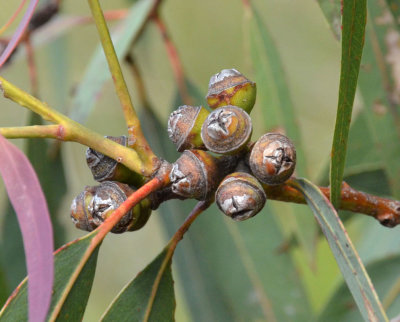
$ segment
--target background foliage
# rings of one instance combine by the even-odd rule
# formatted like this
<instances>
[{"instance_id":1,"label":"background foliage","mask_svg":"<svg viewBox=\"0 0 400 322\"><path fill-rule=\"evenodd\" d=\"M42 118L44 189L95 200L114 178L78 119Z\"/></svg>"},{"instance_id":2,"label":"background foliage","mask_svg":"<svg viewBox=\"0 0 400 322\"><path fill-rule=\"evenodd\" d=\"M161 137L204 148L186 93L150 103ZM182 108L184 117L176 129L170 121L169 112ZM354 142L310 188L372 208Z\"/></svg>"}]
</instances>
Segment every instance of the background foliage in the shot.
<instances>
[{"instance_id":1,"label":"background foliage","mask_svg":"<svg viewBox=\"0 0 400 322\"><path fill-rule=\"evenodd\" d=\"M337 23L337 8L331 7L331 1L317 1L285 0L252 1L258 16L245 16L241 2L228 0L212 1L167 0L162 6L161 15L179 52L192 96L196 104L203 104L209 77L224 68L235 68L258 83L258 98L253 114L255 137L281 126L296 142L299 152L299 173L317 183L326 185L337 102L340 65L340 45L330 28L329 22ZM235 223L227 219L214 207L199 217L178 247L173 263L177 308L176 317L178 321L201 321L262 320L268 318L268 307L272 306L276 320L310 321L310 315L321 321L356 320L361 318L349 294L324 237L318 234L311 211L303 206L295 206L271 201L257 217L247 222ZM366 41L359 79L359 87L348 146L345 180L356 188L379 195L400 198L398 162L400 155L396 118L392 114L398 107L398 80L394 77L400 60L397 29L384 2L370 0ZM87 126L105 135L122 135L126 126L110 80L102 87L93 110L89 104L80 105L77 98L82 80L99 43L95 27L90 24L71 28L56 39L48 41L49 29L43 28L35 38L36 61L39 73L40 96L52 106L85 122ZM84 320L97 320L120 290L158 254L193 206L190 202L173 201L162 205L142 230L129 234L108 236L100 249L94 286ZM157 153L172 162L176 157L172 144L166 140L166 118L181 102L161 36L154 24L149 24L131 51L142 74L154 114L150 114L140 105L134 81L127 65L123 66L135 105L140 112L151 143ZM84 162L85 148L76 144L66 143L61 146L62 166L58 161L46 171L41 170L42 163L37 161L37 152L58 149L51 141L45 147L42 141L18 142L25 147L41 178L55 222L57 247L84 234L73 228L69 218L69 203L85 186L95 184ZM389 306L388 315L393 317L399 314L399 230L383 228L374 219L363 216L343 214L347 220L345 224L381 298ZM2 303L25 275L21 245L13 215L1 215L0 223L0 299ZM2 71L2 76L29 91L29 82L23 50L19 50L13 64ZM31 116L13 103L2 99L0 126L27 125ZM88 5L80 1L64 1L59 19L72 15L89 15ZM104 10L131 7L132 1L102 2ZM5 20L15 8L8 1L0 13L0 21ZM7 209L6 198L2 192L2 209ZM76 112L77 108L88 114L87 119ZM41 152L48 160L52 163L51 154ZM384 64L384 72L378 68Z\"/></svg>"}]
</instances>

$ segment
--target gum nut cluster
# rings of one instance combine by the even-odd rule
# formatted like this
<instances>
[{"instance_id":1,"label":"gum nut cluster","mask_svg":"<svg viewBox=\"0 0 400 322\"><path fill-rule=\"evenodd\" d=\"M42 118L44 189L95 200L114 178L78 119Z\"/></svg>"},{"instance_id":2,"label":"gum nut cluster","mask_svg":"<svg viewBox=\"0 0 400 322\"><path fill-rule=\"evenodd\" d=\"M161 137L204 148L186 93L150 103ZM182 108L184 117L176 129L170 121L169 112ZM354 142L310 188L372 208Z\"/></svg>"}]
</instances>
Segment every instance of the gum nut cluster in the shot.
<instances>
[{"instance_id":1,"label":"gum nut cluster","mask_svg":"<svg viewBox=\"0 0 400 322\"><path fill-rule=\"evenodd\" d=\"M102 224L111 214L115 210L137 189L128 183L137 182L138 178L137 175L121 164L114 160L88 147L86 153L86 159L88 166L92 172L93 178L101 184L97 186L86 186L84 190L72 201L71 208L71 219L77 228L87 231L92 231ZM149 219L151 212L151 202L148 198L143 200L127 213L122 218L114 227L110 232L117 233L122 233L128 231L134 231L143 227ZM122 145L127 146L127 136L114 137L108 136L106 137Z\"/></svg>"},{"instance_id":2,"label":"gum nut cluster","mask_svg":"<svg viewBox=\"0 0 400 322\"><path fill-rule=\"evenodd\" d=\"M214 196L219 209L226 215L237 221L245 220L254 216L263 208L267 200L263 185L280 185L290 178L295 169L296 161L296 152L293 143L284 135L277 133L267 133L263 135L254 143L250 142L252 131L252 121L249 115L255 103L256 97L256 84L248 79L235 69L225 69L211 77L206 99L211 111L201 106L181 106L170 115L168 122L168 136L176 146L178 151L183 153L173 165L170 176L172 192L181 197L202 200L210 199Z\"/></svg>"}]
</instances>

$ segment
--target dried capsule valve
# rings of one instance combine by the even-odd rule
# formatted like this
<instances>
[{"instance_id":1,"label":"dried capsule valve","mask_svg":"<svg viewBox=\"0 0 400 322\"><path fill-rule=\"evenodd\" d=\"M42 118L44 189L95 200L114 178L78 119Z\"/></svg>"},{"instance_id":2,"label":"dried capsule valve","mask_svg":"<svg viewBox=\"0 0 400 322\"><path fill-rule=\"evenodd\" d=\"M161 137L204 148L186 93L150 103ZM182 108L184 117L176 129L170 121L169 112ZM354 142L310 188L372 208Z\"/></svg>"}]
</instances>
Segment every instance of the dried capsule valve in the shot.
<instances>
[{"instance_id":1,"label":"dried capsule valve","mask_svg":"<svg viewBox=\"0 0 400 322\"><path fill-rule=\"evenodd\" d=\"M200 149L204 147L200 134L202 125L209 113L203 106L191 106L185 105L180 107L171 114L168 121L168 133L169 137L177 147L177 151L181 152L188 149Z\"/></svg>"},{"instance_id":2,"label":"dried capsule valve","mask_svg":"<svg viewBox=\"0 0 400 322\"><path fill-rule=\"evenodd\" d=\"M205 146L210 151L222 154L232 154L240 150L245 147L247 142L250 140L252 132L252 124L250 116L243 110L235 106L228 105L212 111L203 124L201 132L201 136Z\"/></svg>"},{"instance_id":3,"label":"dried capsule valve","mask_svg":"<svg viewBox=\"0 0 400 322\"><path fill-rule=\"evenodd\" d=\"M256 84L252 82L235 69L225 69L214 75L210 79L208 92L206 97L208 105L213 109L227 105L232 105L237 106L243 109L247 112L250 113L255 103L256 95Z\"/></svg>"},{"instance_id":4,"label":"dried capsule valve","mask_svg":"<svg viewBox=\"0 0 400 322\"><path fill-rule=\"evenodd\" d=\"M268 184L281 184L291 177L294 171L296 163L296 151L292 142L284 135L276 133L267 133L262 136L255 144L250 154L249 163L252 173L262 182Z\"/></svg>"},{"instance_id":5,"label":"dried capsule valve","mask_svg":"<svg viewBox=\"0 0 400 322\"><path fill-rule=\"evenodd\" d=\"M255 177L247 173L241 172L236 172L227 176L220 184L216 192L216 202L220 210L226 215L237 221L243 221L256 215L264 206L267 198L262 186Z\"/></svg>"},{"instance_id":6,"label":"dried capsule valve","mask_svg":"<svg viewBox=\"0 0 400 322\"><path fill-rule=\"evenodd\" d=\"M188 198L192 198L200 200L205 200L215 189L218 182L218 167L217 160L206 152L201 150L185 150L178 160L174 163L170 174L171 186L173 192L181 196Z\"/></svg>"}]
</instances>

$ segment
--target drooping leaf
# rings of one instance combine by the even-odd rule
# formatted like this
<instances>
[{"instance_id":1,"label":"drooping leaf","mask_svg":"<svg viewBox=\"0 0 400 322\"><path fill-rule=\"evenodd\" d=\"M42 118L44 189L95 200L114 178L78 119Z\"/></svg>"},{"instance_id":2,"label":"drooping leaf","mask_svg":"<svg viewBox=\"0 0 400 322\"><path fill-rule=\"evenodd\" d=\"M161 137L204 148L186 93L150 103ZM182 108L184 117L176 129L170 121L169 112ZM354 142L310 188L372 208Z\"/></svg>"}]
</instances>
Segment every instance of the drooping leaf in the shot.
<instances>
[{"instance_id":1,"label":"drooping leaf","mask_svg":"<svg viewBox=\"0 0 400 322\"><path fill-rule=\"evenodd\" d=\"M50 303L53 281L53 233L49 214L46 202L37 177L29 161L24 154L0 135L0 145L1 149L0 158L0 172L4 181L8 195L17 215L19 224L23 238L28 275L29 275L29 319L32 321L42 321L46 315Z\"/></svg>"},{"instance_id":2,"label":"drooping leaf","mask_svg":"<svg viewBox=\"0 0 400 322\"><path fill-rule=\"evenodd\" d=\"M95 271L99 247L95 248L88 259L84 259L85 254L97 232L93 232L85 236L64 246L57 251L54 256L55 268L55 274L53 291L50 308L47 316L48 320L51 316L59 321L80 321L83 316L91 289ZM27 281L26 278L12 295L6 305L0 313L0 321L25 321L27 318ZM71 288L70 281L78 271L78 275L75 281ZM53 317L54 312L59 313Z\"/></svg>"},{"instance_id":3,"label":"drooping leaf","mask_svg":"<svg viewBox=\"0 0 400 322\"><path fill-rule=\"evenodd\" d=\"M333 142L331 155L330 178L330 199L333 205L337 208L340 201L340 194L346 158L348 134L349 133L353 104L355 96L359 71L363 49L364 42L367 8L366 0L351 0L343 2L343 21L342 44L341 74L340 79L338 104Z\"/></svg>"},{"instance_id":4,"label":"drooping leaf","mask_svg":"<svg viewBox=\"0 0 400 322\"><path fill-rule=\"evenodd\" d=\"M174 321L175 305L175 300L170 260L164 268L163 263L167 254L167 249L165 249L132 281L126 286L114 300L103 316L101 321ZM157 274L162 270L161 280L157 281ZM152 292L155 283L157 286L154 293Z\"/></svg>"},{"instance_id":5,"label":"drooping leaf","mask_svg":"<svg viewBox=\"0 0 400 322\"><path fill-rule=\"evenodd\" d=\"M59 150L53 155L49 155L49 145L44 139L27 139L26 153L40 181L44 194L46 198L50 214L54 233L54 243L55 247L59 247L65 243L65 232L59 217L60 202L65 194L67 189L63 163ZM8 264L3 266L8 286L7 290L12 291L26 275L23 245L22 240L14 210L9 202L4 212L5 217L4 222L0 236L1 243L0 252L0 256L3 257L3 262ZM29 125L38 125L42 124L42 118L31 111L30 116Z\"/></svg>"},{"instance_id":6,"label":"drooping leaf","mask_svg":"<svg viewBox=\"0 0 400 322\"><path fill-rule=\"evenodd\" d=\"M78 120L84 124L96 101L99 97L106 81L111 80L111 75L101 45L99 45L94 52L84 76L78 88L73 101L73 108L71 116L74 120ZM126 18L120 23L112 34L112 39L117 56L120 61L126 56L131 44L139 34L144 24L147 20L152 11L156 0L138 0L132 7Z\"/></svg>"},{"instance_id":7,"label":"drooping leaf","mask_svg":"<svg viewBox=\"0 0 400 322\"><path fill-rule=\"evenodd\" d=\"M272 215L272 208L268 207L255 218L243 223L226 222L222 213L213 206L198 218L176 250L174 258L193 321L264 320L272 316L278 321L292 320L312 320L312 315L306 295L289 254L278 254L277 250L284 239ZM170 201L160 206L161 217L169 234L173 234L193 207L193 201ZM151 128L156 129L149 138L150 143L156 142L164 152L160 154L170 161L175 161L177 153L165 132L165 126L154 117ZM189 83L188 88L197 105L204 100L204 96ZM174 107L182 105L178 94L177 98L172 105Z\"/></svg>"},{"instance_id":8,"label":"drooping leaf","mask_svg":"<svg viewBox=\"0 0 400 322\"><path fill-rule=\"evenodd\" d=\"M351 295L345 283L342 283L338 288L326 305L319 317L318 321L328 322L335 321L352 322L363 321L360 317ZM400 258L398 255L394 257L389 257L372 263L366 267L377 292L383 300L389 295L391 291L395 291L396 283L398 286L399 280L400 262ZM387 309L387 313L389 317L393 318L399 314L400 300L399 294L397 289L397 293L391 294L394 296L391 300Z\"/></svg>"},{"instance_id":9,"label":"drooping leaf","mask_svg":"<svg viewBox=\"0 0 400 322\"><path fill-rule=\"evenodd\" d=\"M249 31L250 45L250 49L255 75L255 80L258 88L257 99L261 106L264 117L265 128L271 130L283 127L285 134L295 143L297 154L296 172L301 176L306 176L306 160L304 151L302 147L302 142L300 130L288 83L286 79L286 75L280 55L270 34L267 28L255 8L245 16L248 18L246 25L250 25ZM302 207L288 207L288 210L291 214L291 221L294 232L300 243L306 251L310 262L312 262L315 252L315 242L317 230L316 224L312 217L307 214L306 208Z\"/></svg>"},{"instance_id":10,"label":"drooping leaf","mask_svg":"<svg viewBox=\"0 0 400 322\"><path fill-rule=\"evenodd\" d=\"M305 198L322 230L328 242L343 276L362 315L365 320L376 321L387 321L387 317L368 275L341 221L332 205L316 186L307 180L303 179L297 179L298 184L297 188L304 194Z\"/></svg>"}]
</instances>

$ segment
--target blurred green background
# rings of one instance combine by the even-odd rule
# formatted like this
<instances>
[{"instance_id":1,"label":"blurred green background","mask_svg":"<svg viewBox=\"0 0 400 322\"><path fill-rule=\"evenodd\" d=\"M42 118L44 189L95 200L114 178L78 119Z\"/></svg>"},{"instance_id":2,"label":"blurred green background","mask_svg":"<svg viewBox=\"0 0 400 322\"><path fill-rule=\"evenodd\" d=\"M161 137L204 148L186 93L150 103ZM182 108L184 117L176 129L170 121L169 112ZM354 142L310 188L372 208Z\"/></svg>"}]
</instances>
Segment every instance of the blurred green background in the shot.
<instances>
[{"instance_id":1,"label":"blurred green background","mask_svg":"<svg viewBox=\"0 0 400 322\"><path fill-rule=\"evenodd\" d=\"M266 275L286 269L277 266L275 270L257 264L257 258L267 252L276 258L279 265L293 260L296 284L304 289L311 310L298 313L297 307L282 306L284 320L309 321L312 315L321 312L338 286L342 283L342 278L324 238L315 239L316 254L313 259L292 237L297 226L292 222L293 213L302 208L299 218L300 226L305 216L313 216L304 206L293 207L270 200L270 207L247 223L229 223L214 207L198 220L178 248L179 269L174 262L174 275L177 298L177 321L206 320L205 316L198 315L188 302L195 300L201 286L205 288L204 294L219 297L224 293L219 285L220 294L202 281L196 282L185 276L185 269L195 269L186 255L189 245L199 239L190 239L191 234L205 240L192 247L192 256L204 264L198 267L200 275L212 270L223 285L239 283L237 278L254 270L261 280ZM304 165L308 178L316 182L326 177L335 121L340 67L340 44L334 37L316 1L306 0L257 0L254 4L273 38L282 61L300 130L303 150L308 163ZM224 0L210 1L167 0L161 6L161 15L179 52L187 78L205 95L210 76L225 68L236 68L251 79L254 75L250 54L250 44L241 1ZM84 321L96 321L122 287L150 262L160 251L172 234L172 228L165 221L176 224L183 221L173 211L181 207L181 202L154 212L148 224L138 232L108 236L102 245L94 284ZM71 28L55 40L42 43L46 32L38 33L35 56L38 72L40 98L64 113L70 113L74 93L99 41L94 25L88 24ZM160 34L154 25L150 23L134 47L133 53L144 79L149 98L159 119L166 125L166 118L176 105L177 88ZM56 201L59 205L58 218L66 232L65 241L69 241L85 234L73 227L69 217L70 202L85 186L95 184L85 162L85 147L72 143L63 143L62 152L68 191ZM382 227L373 219L357 214L347 221L346 226L362 258L368 263L391 254L398 254L400 240L397 229L390 230ZM111 80L101 89L101 96L85 125L104 135L121 135L126 133L123 117ZM30 87L25 53L21 46L11 65L0 71L2 76L28 92ZM248 316L245 307L251 308L256 300L246 293L241 300L240 286L230 294L238 298L234 301L220 299L237 320L263 320L262 315ZM26 125L28 113L21 107L5 99L0 99L0 127ZM265 118L269 107L257 103L252 115L255 125L253 139L267 131ZM61 16L90 14L87 4L81 1L71 0L62 2ZM245 252L242 262L248 257L253 264L229 269L222 264L230 250L235 258L238 252ZM14 11L18 2L0 1L0 26ZM136 108L141 109L133 78L123 63L125 76ZM133 4L130 0L102 2L103 10L126 8ZM237 245L225 245L230 239L223 237L227 234L242 236L234 241L245 244L244 249ZM0 186L0 208L5 209L7 198L1 181ZM286 293L279 284L265 293ZM360 131L349 140L363 140L365 133ZM354 115L361 110L362 100L357 98ZM285 255L279 254L278 249L288 245L290 250ZM2 231L6 230L4 216L0 216ZM24 140L13 140L19 147L24 147ZM355 183L368 188L368 184L357 179ZM274 223L270 222L271 213L276 214ZM263 288L270 281L261 282ZM232 305L243 305L243 310ZM383 188L377 194L386 194Z\"/></svg>"}]
</instances>

